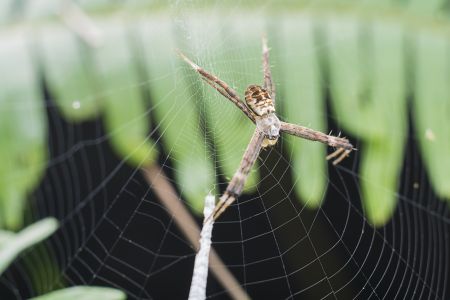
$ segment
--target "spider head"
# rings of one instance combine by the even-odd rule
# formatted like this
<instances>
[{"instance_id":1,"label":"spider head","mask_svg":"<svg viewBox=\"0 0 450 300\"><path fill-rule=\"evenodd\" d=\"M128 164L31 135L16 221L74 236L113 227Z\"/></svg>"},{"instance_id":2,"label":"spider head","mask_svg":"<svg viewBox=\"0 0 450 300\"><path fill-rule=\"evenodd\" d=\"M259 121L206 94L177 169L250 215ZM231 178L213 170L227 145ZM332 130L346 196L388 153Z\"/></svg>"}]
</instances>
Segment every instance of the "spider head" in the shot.
<instances>
[{"instance_id":1,"label":"spider head","mask_svg":"<svg viewBox=\"0 0 450 300\"><path fill-rule=\"evenodd\" d=\"M262 145L264 148L266 147L275 145L279 137L280 127L281 126L280 122L278 118L273 112L262 117L256 119L256 124L258 129L265 134L265 138Z\"/></svg>"}]
</instances>

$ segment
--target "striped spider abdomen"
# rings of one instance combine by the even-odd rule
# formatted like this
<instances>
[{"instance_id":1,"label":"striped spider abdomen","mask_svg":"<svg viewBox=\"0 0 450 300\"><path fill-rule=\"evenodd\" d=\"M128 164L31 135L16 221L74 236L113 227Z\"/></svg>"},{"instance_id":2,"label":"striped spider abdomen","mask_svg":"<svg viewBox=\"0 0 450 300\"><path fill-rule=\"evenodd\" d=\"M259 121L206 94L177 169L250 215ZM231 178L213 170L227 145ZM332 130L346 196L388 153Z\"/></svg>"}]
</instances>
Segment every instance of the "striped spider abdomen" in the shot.
<instances>
[{"instance_id":1,"label":"striped spider abdomen","mask_svg":"<svg viewBox=\"0 0 450 300\"><path fill-rule=\"evenodd\" d=\"M264 116L275 112L275 109L273 101L267 90L257 85L251 85L246 88L245 94L245 100L248 107L258 116Z\"/></svg>"}]
</instances>

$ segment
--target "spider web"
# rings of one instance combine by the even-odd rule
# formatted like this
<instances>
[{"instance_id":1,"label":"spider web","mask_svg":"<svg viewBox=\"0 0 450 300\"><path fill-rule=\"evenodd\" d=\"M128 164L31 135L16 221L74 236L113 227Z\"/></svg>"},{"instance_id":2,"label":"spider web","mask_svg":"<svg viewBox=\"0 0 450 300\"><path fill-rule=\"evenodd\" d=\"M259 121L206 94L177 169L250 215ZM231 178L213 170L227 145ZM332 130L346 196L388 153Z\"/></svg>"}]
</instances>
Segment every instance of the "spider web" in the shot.
<instances>
[{"instance_id":1,"label":"spider web","mask_svg":"<svg viewBox=\"0 0 450 300\"><path fill-rule=\"evenodd\" d=\"M260 174L252 192L244 194L215 225L212 245L247 293L254 299L445 299L449 265L448 212L446 204L433 194L417 148L417 139L410 133L406 149L404 165L397 194L398 206L392 219L386 226L376 229L366 223L361 203L358 168L359 156L357 152L337 167L329 167L328 174L324 173L328 187L323 196L323 205L314 211L303 206L295 192L295 186L301 178L296 178L288 139L282 138L276 146L262 153L254 170ZM44 89L50 129L49 146L51 158L45 178L33 196L33 215L37 218L49 215L56 216L61 222L61 229L46 245L46 249L30 253L15 263L0 282L10 297L23 298L35 295L29 270L40 266L50 255L58 265L57 271L46 273L42 284L55 288L61 284L76 285L103 285L116 287L125 291L131 299L182 299L187 298L195 255L192 245L181 233L172 216L158 199L138 168L131 167L111 149L109 142L113 133L106 133L100 119L76 124L65 121L55 106L53 96ZM187 100L195 103L201 113L215 117L199 123L196 129L203 137L206 146L204 157L213 161L216 184L210 188L221 192L229 181L224 168L233 152L242 155L244 148L225 132L242 131L242 122L229 123L225 128L217 117L235 114L236 108L219 95L209 92L210 87L202 84L196 73L187 76L194 93L211 95L203 99L194 97ZM223 25L224 36L220 45L214 45L214 49L234 50L227 60L214 60L215 53L207 53L211 43L199 37L200 33L187 26L182 15L174 23L187 40L201 40L192 49L195 61L214 73L216 65L228 71L217 75L230 83L226 78L255 77L255 82L236 83L239 93L248 84L262 81L260 70L251 69L261 58L247 55L251 50L232 43L232 33ZM181 195L186 188L175 180L178 170L173 148L162 147L159 163ZM209 276L207 295L212 299L226 299L229 295L213 276ZM322 116L328 120L328 128L339 132L339 123L329 111ZM156 125L152 135L158 141L164 140L166 132ZM183 107L172 107L168 120L182 116ZM139 90L151 80L120 88ZM274 78L277 87L283 86L283 78ZM174 3L174 11L190 7ZM282 107L283 96L279 94L277 106ZM181 67L169 71L183 74ZM154 108L150 107L144 115L151 115ZM208 20L199 23L208 28ZM226 137L222 142L215 139L222 136ZM281 108L280 117L286 120ZM357 148L365 146L355 142ZM227 146L220 149L219 142ZM219 106L213 102L226 103Z\"/></svg>"}]
</instances>

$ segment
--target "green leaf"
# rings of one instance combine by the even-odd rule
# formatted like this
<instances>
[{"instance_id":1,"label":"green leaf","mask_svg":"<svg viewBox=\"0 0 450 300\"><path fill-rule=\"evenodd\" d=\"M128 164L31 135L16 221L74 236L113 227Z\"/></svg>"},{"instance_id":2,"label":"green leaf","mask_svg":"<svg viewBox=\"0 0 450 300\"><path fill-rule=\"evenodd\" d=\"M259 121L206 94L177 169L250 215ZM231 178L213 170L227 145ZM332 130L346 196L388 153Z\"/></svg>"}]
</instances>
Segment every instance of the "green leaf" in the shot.
<instances>
[{"instance_id":1,"label":"green leaf","mask_svg":"<svg viewBox=\"0 0 450 300\"><path fill-rule=\"evenodd\" d=\"M1 245L9 241L15 234L15 233L9 231L1 230L0 231L0 248L1 246Z\"/></svg>"},{"instance_id":2,"label":"green leaf","mask_svg":"<svg viewBox=\"0 0 450 300\"><path fill-rule=\"evenodd\" d=\"M42 241L55 232L58 227L58 223L56 219L52 218L46 218L35 223L15 234L10 232L0 231L0 274L3 273L6 269L22 251Z\"/></svg>"},{"instance_id":3,"label":"green leaf","mask_svg":"<svg viewBox=\"0 0 450 300\"><path fill-rule=\"evenodd\" d=\"M69 120L74 121L82 121L97 116L101 108L101 96L98 92L99 84L98 79L92 69L92 54L88 46L72 31L65 27L59 27L52 26L43 28L38 32L42 33L42 38L39 42L40 57L43 59L43 66L47 82L54 99L63 115Z\"/></svg>"},{"instance_id":4,"label":"green leaf","mask_svg":"<svg viewBox=\"0 0 450 300\"><path fill-rule=\"evenodd\" d=\"M68 120L81 121L100 115L104 117L107 139L111 141L117 153L135 167L153 163L157 155L154 142L149 139L149 114L156 116L153 122L161 136L160 140L174 168L176 183L195 211L201 212L203 195L215 187L215 171L222 170L227 178L231 178L239 163L254 127L235 107L200 80L198 75L182 63L171 50L179 48L200 65L218 75L242 94L247 85L262 82L260 37L265 28L270 28L270 44L276 84L285 99L279 99L279 111L286 120L326 131L323 87L319 85L321 78L329 78L333 112L343 133L359 139L360 171L364 206L371 223L380 225L388 219L395 207L399 173L402 164L406 130L406 97L405 60L410 57L415 80L412 90L414 124L422 155L433 186L442 197L450 198L449 185L446 174L448 168L449 136L445 118L448 105L445 69L448 54L443 45L450 25L443 0L425 1L345 1L335 0L315 1L279 1L262 6L256 1L245 2L246 14L235 14L233 2L202 2L200 11L195 3L171 6L161 1L130 1L120 4L102 0L77 2L100 30L105 45L95 48L83 41L83 30L65 25L55 17L61 5L56 1L24 1L21 6L10 0L0 5L8 11L15 5L18 14L25 17L15 26L5 26L0 33L0 66L4 71L0 83L1 99L27 99L0 102L0 130L5 142L0 154L6 163L0 166L0 223L11 227L20 227L20 215L27 193L39 180L46 163L44 107L36 88L35 71L21 32L32 27L38 50L42 59L44 75L59 107ZM314 207L320 204L327 182L325 162L321 159L326 147L288 137L287 150L291 154L296 192L304 202ZM260 182L256 165L246 185L249 192ZM32 143L23 128L39 131ZM7 23L14 19L1 12L0 22ZM320 58L326 58L328 69L317 67ZM151 92L150 104L141 94L146 88ZM218 158L214 161L209 149L216 146ZM30 111L31 119L15 106L25 107ZM315 44L323 35L325 44L318 49ZM322 32L311 28L321 23L325 24ZM403 42L406 35L414 42L410 46ZM136 51L134 43L139 44L142 51ZM18 161L26 161L25 166L19 166ZM203 116L209 126L201 123ZM390 173L382 178L383 170Z\"/></svg>"},{"instance_id":5,"label":"green leaf","mask_svg":"<svg viewBox=\"0 0 450 300\"><path fill-rule=\"evenodd\" d=\"M13 1L14 0L7 0L3 1L0 1L0 24L4 24L5 23L9 20L11 13L11 8Z\"/></svg>"},{"instance_id":6,"label":"green leaf","mask_svg":"<svg viewBox=\"0 0 450 300\"><path fill-rule=\"evenodd\" d=\"M170 158L175 168L174 174L181 192L195 211L202 213L204 195L213 190L215 185L214 170L199 123L200 119L196 105L198 101L203 101L198 94L192 94L192 81L185 80L179 75L182 74L180 66L186 67L176 55L174 50L176 46L169 19L164 18L140 23L138 37L142 44L144 55L143 59L148 75L151 94L151 107L157 119L158 129L162 135L161 139L168 156L165 160Z\"/></svg>"},{"instance_id":7,"label":"green leaf","mask_svg":"<svg viewBox=\"0 0 450 300\"><path fill-rule=\"evenodd\" d=\"M12 31L0 32L0 85L0 133L1 139L0 156L2 160L0 164L0 227L6 227L12 229L17 229L21 227L23 220L23 209L26 202L27 194L39 183L45 169L47 161L47 149L45 112L38 86L37 72L32 63L30 47L23 30Z\"/></svg>"},{"instance_id":8,"label":"green leaf","mask_svg":"<svg viewBox=\"0 0 450 300\"><path fill-rule=\"evenodd\" d=\"M419 0L410 0L408 4L410 10L423 14L429 14L431 15L442 8L445 4L445 0L425 0L427 1Z\"/></svg>"},{"instance_id":9,"label":"green leaf","mask_svg":"<svg viewBox=\"0 0 450 300\"><path fill-rule=\"evenodd\" d=\"M94 50L95 60L98 62L99 74L103 89L102 96L105 102L104 111L104 116L105 124L111 143L118 153L133 165L139 167L153 164L157 156L157 150L155 144L149 137L150 119L150 110L145 107L141 92L139 89L139 79L136 62L132 60L132 55L130 47L130 38L120 22L107 22L101 24L100 28L103 33L104 44Z\"/></svg>"},{"instance_id":10,"label":"green leaf","mask_svg":"<svg viewBox=\"0 0 450 300\"><path fill-rule=\"evenodd\" d=\"M415 93L413 111L415 121L415 128L423 158L433 186L440 197L450 199L450 180L448 175L450 168L450 125L448 127L450 111L450 89L449 84L450 76L448 70L449 41L446 36L432 32L422 32L412 40L417 47L415 59L416 63Z\"/></svg>"},{"instance_id":11,"label":"green leaf","mask_svg":"<svg viewBox=\"0 0 450 300\"><path fill-rule=\"evenodd\" d=\"M344 128L360 138L363 142L361 149L361 182L363 193L363 202L366 214L370 222L375 225L384 225L393 213L397 199L398 180L403 162L403 154L405 143L407 122L404 68L404 31L398 24L387 22L382 23L376 22L370 24L370 31L363 32L365 41L363 48L358 40L362 26L356 27L356 21L333 20L328 24L329 36L333 45L330 49L331 85L334 108ZM339 30L343 35L337 36Z\"/></svg>"},{"instance_id":12,"label":"green leaf","mask_svg":"<svg viewBox=\"0 0 450 300\"><path fill-rule=\"evenodd\" d=\"M119 300L126 299L126 294L119 290L111 288L104 287L88 286L76 286L51 292L47 294L36 297L30 299L35 300L95 300L102 299L115 300Z\"/></svg>"},{"instance_id":13,"label":"green leaf","mask_svg":"<svg viewBox=\"0 0 450 300\"><path fill-rule=\"evenodd\" d=\"M233 16L225 20L214 15L204 18L190 18L188 25L192 32L202 32L202 34L189 36L189 41L184 41L192 50L192 57L198 59L198 63L230 85L243 98L244 92L248 85L255 84L262 84L263 78L261 67L261 34L264 30L263 16L257 14L246 22ZM211 134L217 150L218 158L218 166L221 167L228 182L232 177L240 165L243 156L255 128L254 124L232 103L207 84L202 82L198 74L191 70L194 76L190 78L191 84L195 84L196 92L202 92L203 98L196 101L203 101L197 105L204 107ZM255 190L259 180L259 174L255 171L258 167L258 162L248 177L243 191L251 192ZM231 47L223 48L223 36L230 37L229 43L239 44L239 48ZM240 55L242 50L254 59L246 59L242 60ZM206 36L209 46L206 51L202 51ZM205 66L202 61L214 63ZM229 26L222 27L225 21ZM204 25L204 21L208 23L207 29ZM200 87L196 82L202 83Z\"/></svg>"},{"instance_id":14,"label":"green leaf","mask_svg":"<svg viewBox=\"0 0 450 300\"><path fill-rule=\"evenodd\" d=\"M314 37L315 22L312 18L305 17L303 18L287 18L283 20L280 37L273 40L282 64L280 67L288 76L282 78L283 84L279 89L283 98L279 97L278 107L283 106L287 122L300 124L323 132L327 132L324 97L322 89L319 65L319 53ZM324 197L327 181L326 145L309 141L286 135L289 157L292 157L292 168L296 178L295 189L301 200L307 207L317 208Z\"/></svg>"}]
</instances>

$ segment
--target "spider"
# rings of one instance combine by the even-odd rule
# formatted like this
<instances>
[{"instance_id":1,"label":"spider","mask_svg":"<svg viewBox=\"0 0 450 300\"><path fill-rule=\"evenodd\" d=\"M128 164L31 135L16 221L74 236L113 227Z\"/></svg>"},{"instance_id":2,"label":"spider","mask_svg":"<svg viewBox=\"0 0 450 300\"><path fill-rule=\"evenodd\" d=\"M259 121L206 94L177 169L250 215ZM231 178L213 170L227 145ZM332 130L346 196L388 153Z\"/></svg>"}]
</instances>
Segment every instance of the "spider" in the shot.
<instances>
[{"instance_id":1,"label":"spider","mask_svg":"<svg viewBox=\"0 0 450 300\"><path fill-rule=\"evenodd\" d=\"M205 223L212 218L215 220L241 195L245 183L251 169L258 157L261 149L270 147L276 144L281 132L313 141L317 141L338 149L326 157L327 160L333 159L333 166L342 161L351 151L355 149L351 143L345 138L328 135L312 129L298 125L284 122L279 120L275 113L275 88L272 81L272 77L269 64L269 49L267 45L267 40L263 35L262 40L262 53L264 80L263 87L256 85L252 85L248 86L245 92L245 104L238 95L236 91L223 81L205 70L186 57L182 52L178 51L179 56L187 63L198 73L202 76L202 79L235 105L257 126L245 151L239 167L232 178L211 215L205 219Z\"/></svg>"}]
</instances>

